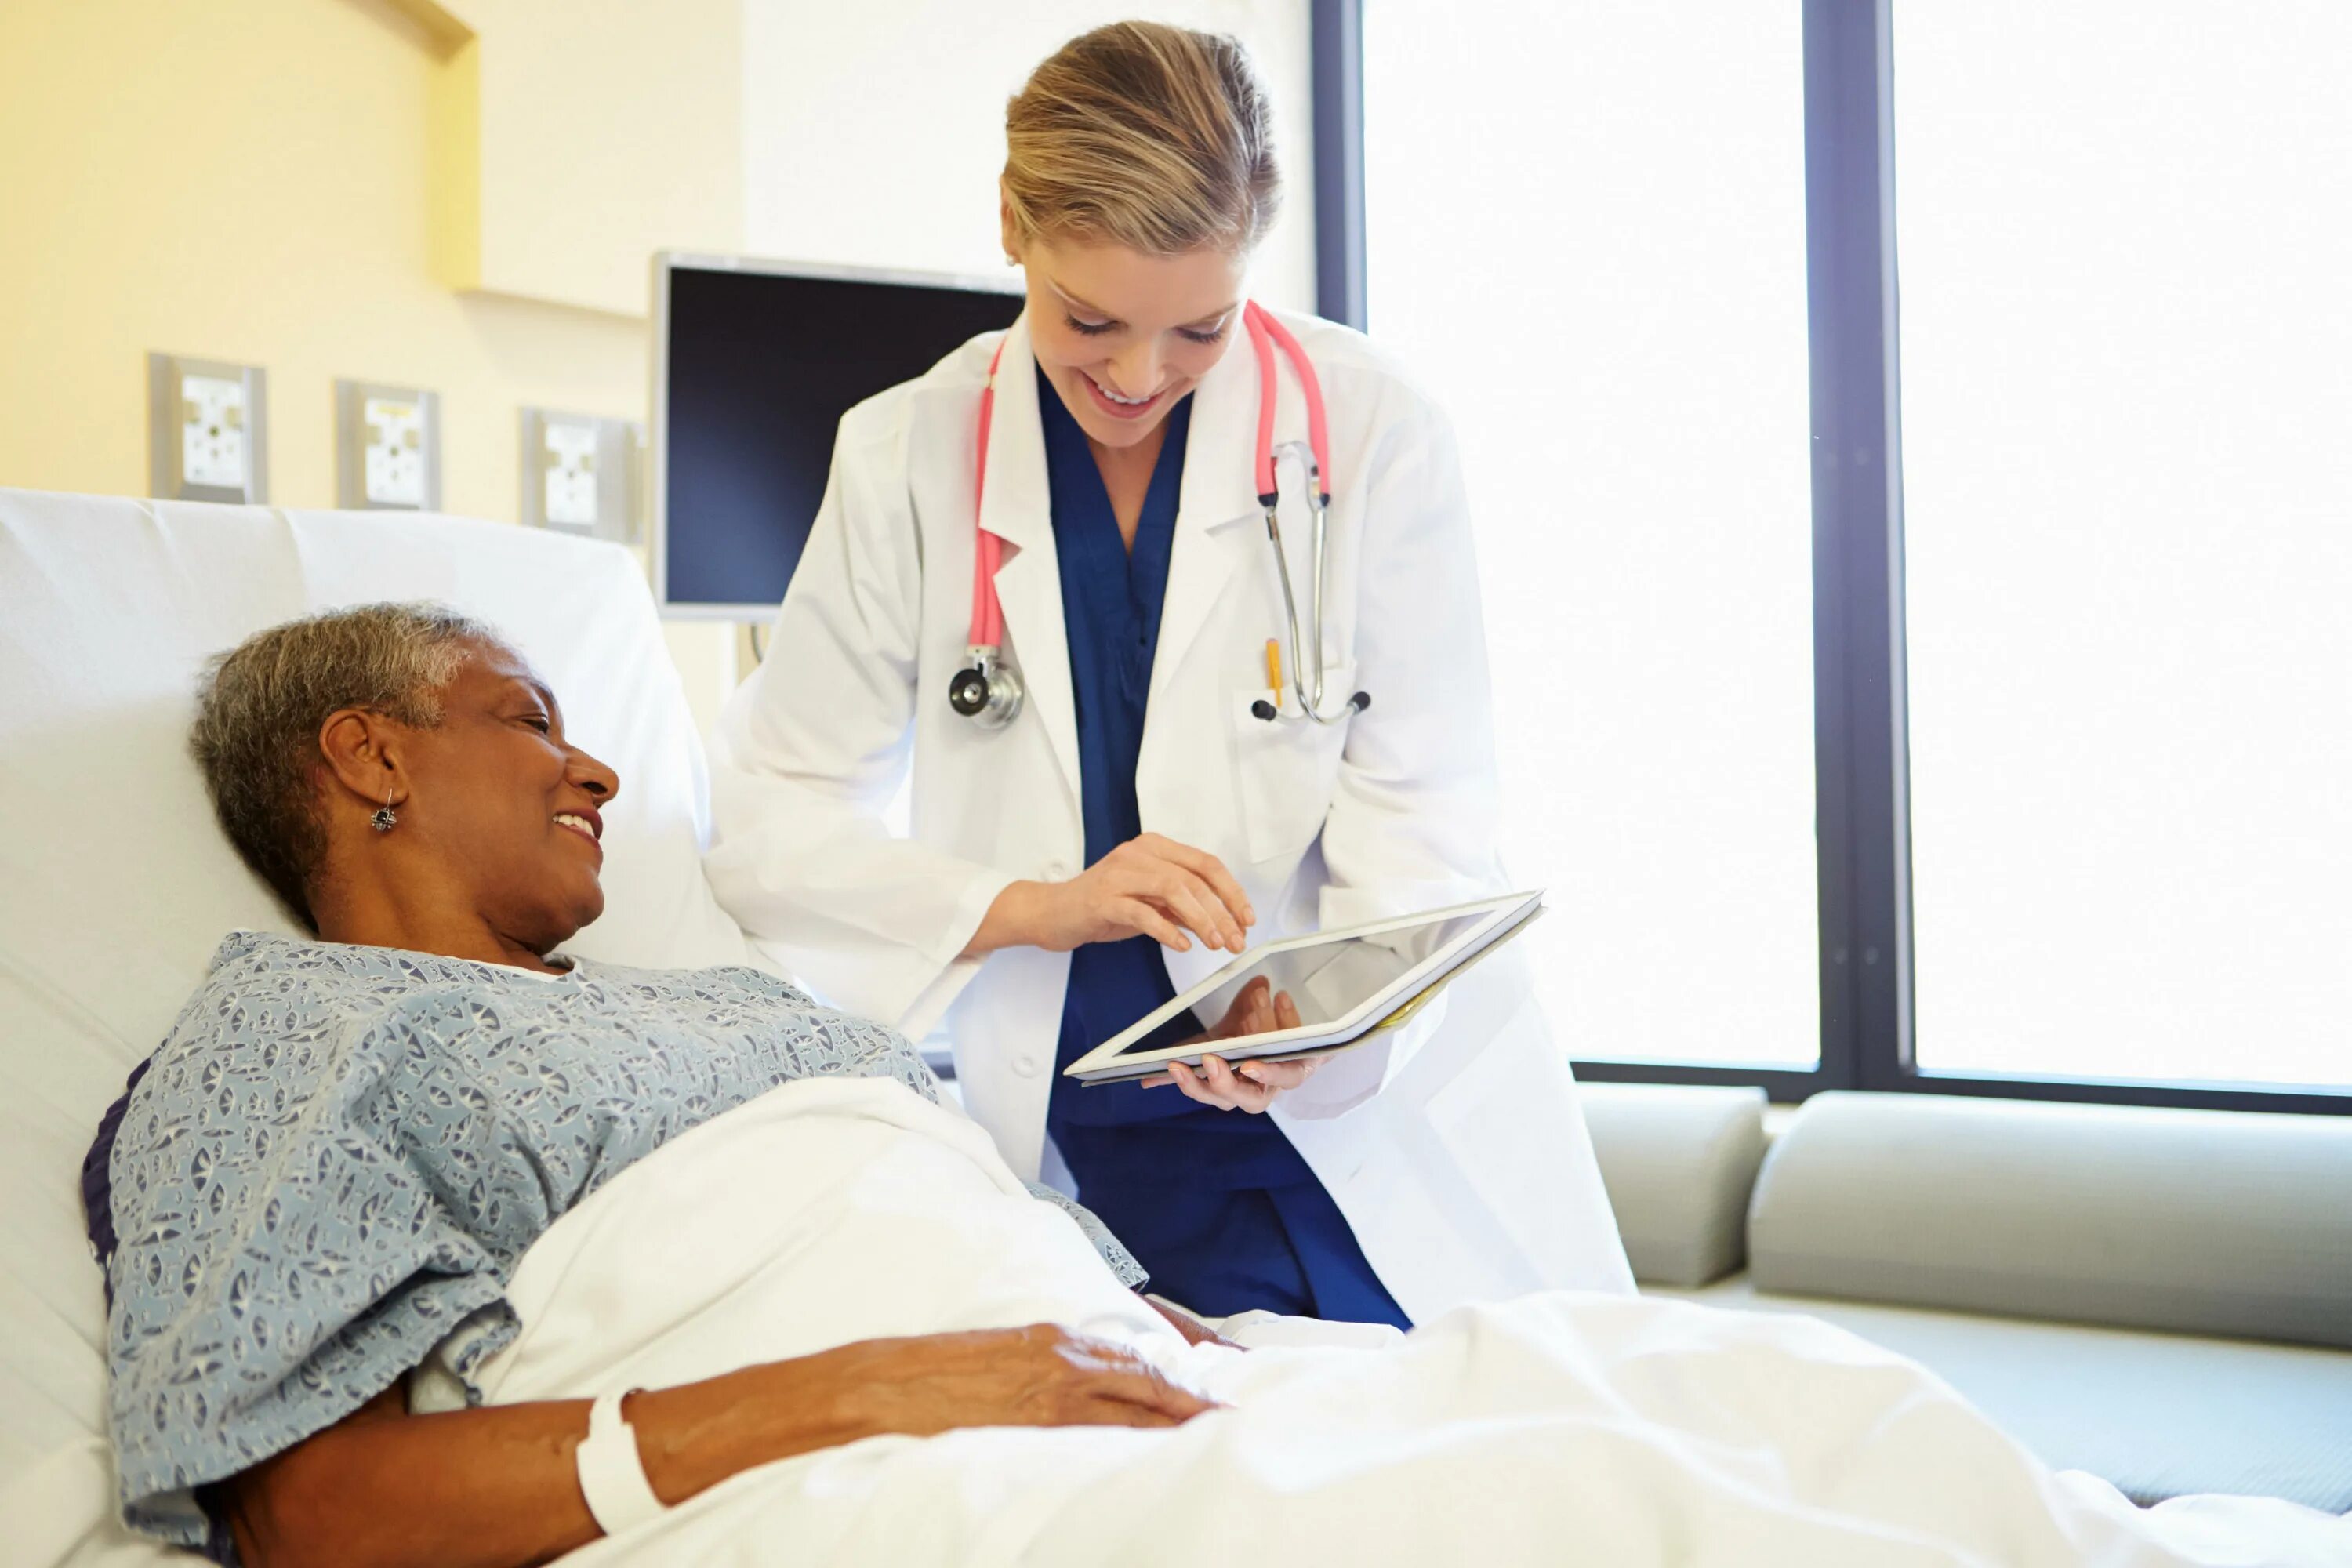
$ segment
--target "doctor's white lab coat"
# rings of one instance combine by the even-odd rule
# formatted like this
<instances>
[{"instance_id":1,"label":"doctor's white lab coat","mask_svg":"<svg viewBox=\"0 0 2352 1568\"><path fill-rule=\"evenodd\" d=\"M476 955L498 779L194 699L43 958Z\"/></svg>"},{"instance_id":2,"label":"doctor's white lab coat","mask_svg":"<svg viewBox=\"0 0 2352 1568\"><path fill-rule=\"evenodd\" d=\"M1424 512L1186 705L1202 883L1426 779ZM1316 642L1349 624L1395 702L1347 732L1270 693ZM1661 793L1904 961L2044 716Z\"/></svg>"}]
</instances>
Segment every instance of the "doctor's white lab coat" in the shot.
<instances>
[{"instance_id":1,"label":"doctor's white lab coat","mask_svg":"<svg viewBox=\"0 0 2352 1568\"><path fill-rule=\"evenodd\" d=\"M960 956L996 894L1014 879L1066 879L1084 865L1075 713L1034 364L1024 322L1015 323L998 374L982 524L1006 542L996 585L1027 702L1010 727L990 732L950 710L947 685L966 661L971 596L976 416L995 334L975 338L924 376L861 404L842 420L829 486L762 664L729 703L714 749L712 882L721 901L773 958L829 1001L921 1036L945 1021L966 1106L1024 1178L1048 1167L1045 1131L1068 955L1017 947L971 961ZM1365 921L1507 890L1493 843L1496 790L1483 631L1468 518L1450 428L1360 334L1317 320L1285 317L1316 364L1328 405L1333 474L1325 620L1326 711L1363 689L1370 707L1337 726L1259 720L1268 637L1285 636L1284 605L1253 477L1257 371L1245 343L1235 342L1197 388L1136 784L1143 827L1219 856L1259 912L1254 941ZM1417 1321L1461 1302L1549 1288L1633 1288L1565 1059L1532 997L1524 938L1467 972L1416 1026L1332 1059L1272 1112L1332 1194L1385 1285ZM1304 618L1312 583L1299 468L1286 460L1283 532ZM1274 438L1304 442L1304 403L1286 361ZM1228 957L1199 944L1166 960L1180 992ZM911 837L893 837L882 820L912 761Z\"/></svg>"}]
</instances>

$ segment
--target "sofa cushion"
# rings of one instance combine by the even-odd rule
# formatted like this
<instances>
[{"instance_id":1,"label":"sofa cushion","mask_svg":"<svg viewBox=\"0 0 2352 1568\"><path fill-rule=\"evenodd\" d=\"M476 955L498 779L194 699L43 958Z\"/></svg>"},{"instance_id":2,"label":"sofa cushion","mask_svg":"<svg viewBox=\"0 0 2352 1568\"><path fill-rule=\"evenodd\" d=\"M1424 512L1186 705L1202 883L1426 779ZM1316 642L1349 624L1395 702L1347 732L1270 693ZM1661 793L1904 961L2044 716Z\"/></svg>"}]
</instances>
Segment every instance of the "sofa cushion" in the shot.
<instances>
[{"instance_id":1,"label":"sofa cushion","mask_svg":"<svg viewBox=\"0 0 2352 1568\"><path fill-rule=\"evenodd\" d=\"M1643 1282L1692 1286L1737 1270L1745 1257L1744 1231L1750 1190L1764 1153L1764 1094L1755 1088L1580 1083L1587 1126L1633 1273Z\"/></svg>"},{"instance_id":2,"label":"sofa cushion","mask_svg":"<svg viewBox=\"0 0 2352 1568\"><path fill-rule=\"evenodd\" d=\"M1734 1310L1802 1313L1822 1319L1927 1366L2053 1468L2084 1470L2105 1479L2143 1506L2199 1492L2276 1497L2336 1514L2352 1508L2352 1352L1757 1292L1743 1274L1697 1290L1663 1289L1658 1292Z\"/></svg>"},{"instance_id":3,"label":"sofa cushion","mask_svg":"<svg viewBox=\"0 0 2352 1568\"><path fill-rule=\"evenodd\" d=\"M1759 1289L2101 1323L2352 1346L2352 1118L2056 1104L1915 1094L1827 1093L1811 1098L1780 1132L1756 1184L1748 1233L1751 1271Z\"/></svg>"}]
</instances>

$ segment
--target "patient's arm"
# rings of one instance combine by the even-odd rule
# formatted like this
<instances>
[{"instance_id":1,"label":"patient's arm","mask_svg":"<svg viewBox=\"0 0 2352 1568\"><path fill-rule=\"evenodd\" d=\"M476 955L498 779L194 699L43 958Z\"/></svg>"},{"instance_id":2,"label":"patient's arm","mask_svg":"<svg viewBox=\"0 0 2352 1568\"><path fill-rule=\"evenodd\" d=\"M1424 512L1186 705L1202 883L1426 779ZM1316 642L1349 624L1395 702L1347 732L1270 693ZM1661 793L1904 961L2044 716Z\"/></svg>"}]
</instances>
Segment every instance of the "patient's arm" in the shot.
<instances>
[{"instance_id":1,"label":"patient's arm","mask_svg":"<svg viewBox=\"0 0 2352 1568\"><path fill-rule=\"evenodd\" d=\"M436 1568L512 1568L548 1561L599 1537L578 1484L573 1453L586 1434L589 1401L542 1402L410 1416L396 1386L349 1417L226 1481L217 1491L247 1568L305 1565L435 1564ZM630 1397L625 1405L648 1479L660 1500L673 1505L750 1467L881 1433L928 1435L970 1426L1176 1426L1211 1405L1167 1382L1132 1352L1044 1324L1028 1328L870 1341Z\"/></svg>"},{"instance_id":2,"label":"patient's arm","mask_svg":"<svg viewBox=\"0 0 2352 1568\"><path fill-rule=\"evenodd\" d=\"M1148 1273L1097 1215L1070 1197L1044 1184L1032 1181L1024 1184L1033 1197L1060 1208L1072 1218L1120 1283L1139 1290L1148 1279Z\"/></svg>"}]
</instances>

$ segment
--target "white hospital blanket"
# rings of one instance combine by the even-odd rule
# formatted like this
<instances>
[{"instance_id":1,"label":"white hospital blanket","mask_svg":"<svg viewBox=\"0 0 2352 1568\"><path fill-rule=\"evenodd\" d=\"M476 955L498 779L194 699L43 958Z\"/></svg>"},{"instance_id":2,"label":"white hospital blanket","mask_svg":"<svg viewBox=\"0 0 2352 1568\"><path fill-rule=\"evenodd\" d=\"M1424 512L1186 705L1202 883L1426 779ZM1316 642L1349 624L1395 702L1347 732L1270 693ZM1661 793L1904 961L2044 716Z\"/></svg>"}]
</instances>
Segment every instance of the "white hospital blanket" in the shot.
<instances>
[{"instance_id":1,"label":"white hospital blanket","mask_svg":"<svg viewBox=\"0 0 2352 1568\"><path fill-rule=\"evenodd\" d=\"M1556 1295L1455 1312L1383 1350L1191 1348L1110 1276L1066 1215L1028 1197L976 1126L882 1079L795 1082L675 1141L558 1222L523 1260L509 1293L526 1328L481 1373L494 1403L680 1383L856 1339L1047 1321L1127 1343L1229 1407L1171 1430L994 1428L870 1440L747 1471L646 1527L573 1553L575 1568L687 1563L814 1568L821 1564L1367 1563L1851 1564L2352 1565L2352 1522L2265 1499L2187 1499L2145 1512L2090 1477L2050 1473L1926 1371L1819 1321L1620 1297Z\"/></svg>"}]
</instances>

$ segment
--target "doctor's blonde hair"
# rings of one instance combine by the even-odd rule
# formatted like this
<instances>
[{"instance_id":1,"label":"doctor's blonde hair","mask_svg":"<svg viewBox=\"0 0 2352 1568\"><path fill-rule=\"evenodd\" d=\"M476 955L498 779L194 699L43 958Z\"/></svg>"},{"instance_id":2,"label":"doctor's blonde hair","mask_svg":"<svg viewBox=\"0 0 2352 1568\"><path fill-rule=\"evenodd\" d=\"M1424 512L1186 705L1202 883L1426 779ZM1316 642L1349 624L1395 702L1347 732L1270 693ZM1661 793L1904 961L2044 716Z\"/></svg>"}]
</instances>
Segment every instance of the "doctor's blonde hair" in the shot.
<instances>
[{"instance_id":1,"label":"doctor's blonde hair","mask_svg":"<svg viewBox=\"0 0 2352 1568\"><path fill-rule=\"evenodd\" d=\"M1272 225L1279 206L1280 179L1273 151L1269 99L1246 52L1233 37L1152 23L1129 22L1102 26L1072 40L1037 68L1006 109L1007 154L1001 191L1018 236L1117 243L1149 256L1171 256L1208 247L1240 255L1254 247Z\"/></svg>"}]
</instances>

